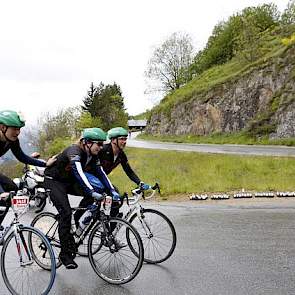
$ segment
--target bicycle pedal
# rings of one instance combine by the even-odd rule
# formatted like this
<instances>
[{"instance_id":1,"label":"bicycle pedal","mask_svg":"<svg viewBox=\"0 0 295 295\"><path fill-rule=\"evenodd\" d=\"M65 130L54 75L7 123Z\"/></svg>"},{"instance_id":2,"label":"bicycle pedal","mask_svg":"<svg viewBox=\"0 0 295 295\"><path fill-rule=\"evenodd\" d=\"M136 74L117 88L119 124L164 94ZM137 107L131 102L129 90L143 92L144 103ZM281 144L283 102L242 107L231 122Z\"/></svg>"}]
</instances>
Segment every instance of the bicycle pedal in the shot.
<instances>
[{"instance_id":1,"label":"bicycle pedal","mask_svg":"<svg viewBox=\"0 0 295 295\"><path fill-rule=\"evenodd\" d=\"M30 265L32 265L34 262L34 260L28 260L30 261L22 262L19 264L23 267Z\"/></svg>"}]
</instances>

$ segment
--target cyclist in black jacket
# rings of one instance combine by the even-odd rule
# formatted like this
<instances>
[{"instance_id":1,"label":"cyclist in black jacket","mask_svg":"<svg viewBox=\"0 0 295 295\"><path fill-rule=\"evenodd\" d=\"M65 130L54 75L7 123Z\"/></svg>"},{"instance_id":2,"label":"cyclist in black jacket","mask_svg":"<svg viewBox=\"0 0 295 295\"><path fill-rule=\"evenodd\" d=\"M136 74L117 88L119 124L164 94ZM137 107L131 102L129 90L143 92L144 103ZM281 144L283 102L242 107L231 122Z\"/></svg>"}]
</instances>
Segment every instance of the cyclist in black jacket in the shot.
<instances>
[{"instance_id":1,"label":"cyclist in black jacket","mask_svg":"<svg viewBox=\"0 0 295 295\"><path fill-rule=\"evenodd\" d=\"M109 140L110 138L110 143L104 144L103 148L99 153L100 162L107 175L120 164L128 177L132 181L138 185L144 187L142 188L147 189L148 185L141 181L140 179L130 166L127 156L123 150L126 145L128 134L127 130L121 127L117 127L110 129L107 133ZM119 208L114 204L111 211L111 216L117 216L119 212Z\"/></svg>"},{"instance_id":2,"label":"cyclist in black jacket","mask_svg":"<svg viewBox=\"0 0 295 295\"><path fill-rule=\"evenodd\" d=\"M99 165L102 167L106 174L108 174L120 164L121 164L125 172L130 179L138 185L142 186L144 189L148 189L149 186L143 183L133 170L129 164L127 157L123 150L126 145L126 142L128 134L127 130L121 127L117 127L109 130L108 133L108 137L112 142L103 145L103 147L98 154L99 160L100 158ZM119 206L120 196L116 188L117 194L113 194L113 200L111 210L111 216L118 216L119 212ZM81 202L79 206L86 207L91 204L91 200L88 198L84 198ZM86 166L85 170L90 173L96 175L93 167ZM75 218L76 222L83 213L76 212Z\"/></svg>"},{"instance_id":3,"label":"cyclist in black jacket","mask_svg":"<svg viewBox=\"0 0 295 295\"><path fill-rule=\"evenodd\" d=\"M15 157L21 162L32 165L41 167L45 167L51 165L55 161L54 157L50 159L46 162L35 159L27 155L22 151L18 137L20 133L22 127L25 126L25 120L21 117L19 113L11 110L0 111L0 157L4 155L7 151L11 150ZM10 191L17 191L17 187L15 183L8 177L0 173L0 206L6 207L5 211L0 215L0 226L6 215L11 205L11 200L7 199ZM2 229L4 227L0 227L0 231Z\"/></svg>"},{"instance_id":4,"label":"cyclist in black jacket","mask_svg":"<svg viewBox=\"0 0 295 295\"><path fill-rule=\"evenodd\" d=\"M84 173L86 166L91 167L91 169L99 179L110 195L116 195L117 193L99 163L99 159L97 155L103 145L103 141L107 139L104 131L99 128L88 128L83 130L82 137L79 142L68 147L57 156L57 161L50 167L45 170L45 181L44 186L51 190L50 198L60 214L59 223L59 235L61 246L60 259L67 269L73 269L79 267L74 260L76 251L75 247L74 238L70 231L71 227L71 218L72 214L68 194L84 196L79 205L83 207L93 203L93 198L100 200L102 199L102 195L96 192ZM75 220L78 221L82 212L76 211Z\"/></svg>"},{"instance_id":5,"label":"cyclist in black jacket","mask_svg":"<svg viewBox=\"0 0 295 295\"><path fill-rule=\"evenodd\" d=\"M121 127L117 127L109 130L107 134L109 139L110 139L110 143L104 145L102 150L100 151L99 156L102 165L105 172L108 174L120 164L121 164L123 169L128 177L134 182L138 185L141 183L140 179L130 166L127 156L123 150L126 145L128 133L127 130Z\"/></svg>"}]
</instances>

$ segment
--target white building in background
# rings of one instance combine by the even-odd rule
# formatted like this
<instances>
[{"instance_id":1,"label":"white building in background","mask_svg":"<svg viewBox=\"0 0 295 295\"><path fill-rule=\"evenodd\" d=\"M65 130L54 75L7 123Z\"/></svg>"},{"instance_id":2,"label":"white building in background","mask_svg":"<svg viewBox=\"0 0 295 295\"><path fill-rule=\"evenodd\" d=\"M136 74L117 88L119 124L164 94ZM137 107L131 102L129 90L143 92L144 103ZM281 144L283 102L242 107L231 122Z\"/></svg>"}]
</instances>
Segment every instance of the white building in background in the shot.
<instances>
[{"instance_id":1,"label":"white building in background","mask_svg":"<svg viewBox=\"0 0 295 295\"><path fill-rule=\"evenodd\" d=\"M142 130L146 127L147 123L147 120L143 119L145 120L128 120L128 126L129 130Z\"/></svg>"}]
</instances>

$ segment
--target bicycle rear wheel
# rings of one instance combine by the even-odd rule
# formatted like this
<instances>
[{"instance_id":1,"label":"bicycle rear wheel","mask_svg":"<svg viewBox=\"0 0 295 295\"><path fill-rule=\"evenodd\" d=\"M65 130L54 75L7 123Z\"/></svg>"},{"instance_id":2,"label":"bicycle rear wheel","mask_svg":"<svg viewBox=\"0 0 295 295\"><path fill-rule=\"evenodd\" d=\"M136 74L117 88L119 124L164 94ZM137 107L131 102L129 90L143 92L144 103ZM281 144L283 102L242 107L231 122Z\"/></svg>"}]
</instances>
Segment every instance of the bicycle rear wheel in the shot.
<instances>
[{"instance_id":1,"label":"bicycle rear wheel","mask_svg":"<svg viewBox=\"0 0 295 295\"><path fill-rule=\"evenodd\" d=\"M144 248L144 260L145 262L154 264L163 262L169 258L175 250L177 238L175 229L172 223L167 216L160 212L156 210L152 209L146 209L142 208L140 217L136 214L132 215L129 221L135 227L139 234L142 240Z\"/></svg>"},{"instance_id":2,"label":"bicycle rear wheel","mask_svg":"<svg viewBox=\"0 0 295 295\"><path fill-rule=\"evenodd\" d=\"M57 215L54 214L50 212L43 212L34 217L31 223L31 226L40 230L46 237L50 243L53 249L55 255L56 263L56 267L59 268L62 264L60 260L59 259L59 254L61 249L59 237L58 232L58 224ZM46 265L45 263L40 261L40 266L44 268L45 269L50 269L50 265Z\"/></svg>"},{"instance_id":3,"label":"bicycle rear wheel","mask_svg":"<svg viewBox=\"0 0 295 295\"><path fill-rule=\"evenodd\" d=\"M128 282L135 278L142 266L143 260L143 246L139 235L132 225L128 222L119 218L111 218L107 221L103 221L99 223L91 230L88 243L88 250L90 263L97 275L109 283L114 284L123 284ZM110 224L112 224L112 228L114 228L113 233L109 232ZM135 252L131 250L130 243L132 243L132 248L137 250ZM127 241L127 231L128 233L129 241Z\"/></svg>"},{"instance_id":4,"label":"bicycle rear wheel","mask_svg":"<svg viewBox=\"0 0 295 295\"><path fill-rule=\"evenodd\" d=\"M1 270L3 279L5 284L11 293L15 295L36 294L48 294L51 289L54 282L56 272L55 257L51 245L42 233L38 230L31 227L19 226L17 235L13 231L7 238L4 243L1 255ZM41 261L46 260L46 264L50 267L50 271L42 269L37 261ZM42 257L43 250L47 252L46 257ZM42 245L42 251L38 250L40 245Z\"/></svg>"}]
</instances>

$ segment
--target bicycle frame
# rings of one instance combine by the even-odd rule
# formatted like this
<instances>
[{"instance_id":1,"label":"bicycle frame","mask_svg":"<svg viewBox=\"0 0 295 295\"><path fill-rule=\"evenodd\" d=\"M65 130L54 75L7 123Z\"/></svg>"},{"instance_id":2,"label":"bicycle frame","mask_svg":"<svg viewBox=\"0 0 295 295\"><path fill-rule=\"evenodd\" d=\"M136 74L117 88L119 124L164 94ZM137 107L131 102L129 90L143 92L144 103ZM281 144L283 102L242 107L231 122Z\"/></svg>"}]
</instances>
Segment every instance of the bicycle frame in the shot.
<instances>
[{"instance_id":1,"label":"bicycle frame","mask_svg":"<svg viewBox=\"0 0 295 295\"><path fill-rule=\"evenodd\" d=\"M19 219L29 208L29 196L25 195L16 194L12 191L9 195L11 202L9 210L13 211L12 220L9 225L5 227L4 233L1 242L3 242L3 247L1 250L1 273L4 283L11 294L32 294L32 292L38 294L48 294L52 287L55 279L56 271L56 266L54 252L49 242L41 231L33 227L22 224ZM46 268L48 272L40 272L40 270ZM36 276L40 280L40 284L35 281ZM7 212L7 206L5 212Z\"/></svg>"},{"instance_id":2,"label":"bicycle frame","mask_svg":"<svg viewBox=\"0 0 295 295\"><path fill-rule=\"evenodd\" d=\"M80 236L76 236L75 243L78 245L80 245L83 241L92 228L98 220L95 218L91 218L91 219L88 225L86 225L86 226L83 230ZM80 209L87 209L85 208L81 208L77 207L79 208L75 208L75 210Z\"/></svg>"},{"instance_id":3,"label":"bicycle frame","mask_svg":"<svg viewBox=\"0 0 295 295\"><path fill-rule=\"evenodd\" d=\"M129 202L128 194L124 194L127 198L127 204L129 208L129 210L124 214L122 218L128 221L129 221L134 212L136 212L137 216L140 221L140 222L144 229L145 233L147 237L152 237L153 235L149 226L145 221L142 215L143 208L142 205L138 202L142 199L146 200L149 199L153 198L157 189L159 192L159 185L155 183L155 186L151 187L152 191L152 192L148 197L144 197L144 192L143 190L139 188L132 190L132 196L134 200L131 202ZM114 236L116 233L119 229L116 228L115 232L114 230Z\"/></svg>"},{"instance_id":4,"label":"bicycle frame","mask_svg":"<svg viewBox=\"0 0 295 295\"><path fill-rule=\"evenodd\" d=\"M97 222L101 222L102 225L105 233L109 229L107 229L104 221L108 218L108 215L104 214L101 217L98 212L99 211L104 213L103 202L102 200L100 210L97 206L97 213L93 216L92 217L89 223L85 227L82 231L82 232L79 236L75 235L74 234L75 240L75 242L76 246L80 246L83 242L85 238L87 235L95 225ZM83 207L73 207L71 208L72 212L72 218L71 231L73 234L76 230L76 227L73 216L74 216L74 212L78 210L87 210L87 208ZM48 233L49 233L58 221L56 219L56 221L51 227L48 231ZM55 244L54 245L54 246L59 248L61 247L59 242ZM55 240L53 239L52 238L51 243ZM53 232L53 238L54 236L55 232L54 234Z\"/></svg>"},{"instance_id":5,"label":"bicycle frame","mask_svg":"<svg viewBox=\"0 0 295 295\"><path fill-rule=\"evenodd\" d=\"M22 203L21 210L17 209L17 201L14 205L13 203L13 199L14 195L10 194L9 198L11 198L12 202L12 206L9 208L13 211L14 217L9 226L6 227L3 235L0 241L4 243L5 237L12 231L14 231L14 235L17 249L17 252L19 256L20 266L25 266L29 264L33 263L32 256L25 240L23 236L19 234L19 229L22 225L19 220L20 216L21 216L28 210L29 206L29 198L26 196L27 197L22 199L26 201L26 203ZM28 259L27 261L24 260L25 254Z\"/></svg>"},{"instance_id":6,"label":"bicycle frame","mask_svg":"<svg viewBox=\"0 0 295 295\"><path fill-rule=\"evenodd\" d=\"M76 236L78 235L74 235L75 239L75 244L79 246L82 243L86 236L97 221L93 218L92 218L89 223L83 230L81 234L82 235ZM55 220L55 221L48 230L46 234L51 233L51 237L50 242L54 247L61 248L61 246L59 240L57 242L54 238L57 229L56 224L58 223L58 219ZM72 209L71 207L72 213L72 219L73 221L74 212L78 210L85 210L88 208L78 207L73 207ZM74 222L71 225L71 232L74 233L75 233L76 229L76 226ZM54 227L55 229L53 233L52 234L51 231ZM57 217L60 214L56 214Z\"/></svg>"}]
</instances>

